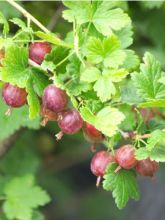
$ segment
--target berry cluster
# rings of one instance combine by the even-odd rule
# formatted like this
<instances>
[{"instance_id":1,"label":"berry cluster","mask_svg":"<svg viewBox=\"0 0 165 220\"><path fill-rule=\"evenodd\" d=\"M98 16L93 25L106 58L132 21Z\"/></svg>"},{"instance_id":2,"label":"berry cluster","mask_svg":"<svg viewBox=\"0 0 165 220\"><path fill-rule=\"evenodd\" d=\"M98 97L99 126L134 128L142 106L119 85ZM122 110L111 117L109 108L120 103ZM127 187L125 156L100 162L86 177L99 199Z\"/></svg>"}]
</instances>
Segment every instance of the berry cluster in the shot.
<instances>
[{"instance_id":1,"label":"berry cluster","mask_svg":"<svg viewBox=\"0 0 165 220\"><path fill-rule=\"evenodd\" d=\"M95 144L104 140L105 136L92 125L88 123L83 121L78 111L74 109L67 109L68 97L65 91L52 84L46 87L43 93L42 100L41 111L40 113L43 119L41 122L41 125L45 126L48 121L57 121L58 124L61 130L56 136L58 141L62 138L63 134L74 134L78 132L82 127L83 129L84 137L93 144L92 147L92 151L95 151ZM121 168L126 169L130 169L134 168L140 175L144 176L148 176L152 177L159 167L158 163L149 159L137 161L135 157L135 148L131 145L125 145L116 150L115 154L105 151L101 151L96 153L92 159L91 164L91 170L94 175L98 177L97 184L98 187L101 177L105 174L107 166L113 162L117 162L118 166L115 172L117 173ZM10 113L12 108L17 108L22 106L27 103L27 93L25 89L6 83L3 88L2 95L5 102L9 107L8 115ZM39 43L32 43L29 47L29 59L36 63L40 65L44 61L45 55L51 52L51 45L46 42L41 42ZM4 53L2 50L0 53L0 60L4 58ZM144 114L144 112L141 113Z\"/></svg>"},{"instance_id":2,"label":"berry cluster","mask_svg":"<svg viewBox=\"0 0 165 220\"><path fill-rule=\"evenodd\" d=\"M107 168L110 164L114 162L118 164L118 166L116 170L115 169L116 174L121 168L129 170L135 168L136 172L142 176L146 176L153 177L155 173L158 169L160 164L155 161L152 161L148 158L143 160L137 161L135 157L135 148L131 145L125 145L116 150L116 151L113 156L113 154L112 153L105 151L100 151L96 153L93 157L91 161L91 170L94 175L98 177L96 185L99 186L99 185L101 178L105 173Z\"/></svg>"},{"instance_id":3,"label":"berry cluster","mask_svg":"<svg viewBox=\"0 0 165 220\"><path fill-rule=\"evenodd\" d=\"M84 134L85 138L93 143L93 144L101 141L105 138L100 131L99 131L91 125L87 123L83 122L83 121L78 111L74 109L67 109L68 97L65 91L59 88L52 84L46 87L43 93L41 102L42 102L40 114L42 117L41 125L44 126L46 125L48 121L57 121L59 126L61 130L56 136L58 140L62 137L63 133L70 134L75 134L83 127ZM9 107L9 109L6 114L9 115L11 112L12 108L17 108L22 106L27 103L27 93L25 89L17 87L17 86L6 83L3 88L2 92L2 96L5 102ZM30 44L29 49L29 59L36 63L40 65L43 61L46 55L46 54L50 53L52 48L50 44L46 42L41 42L35 43ZM0 60L4 59L4 51L0 51Z\"/></svg>"}]
</instances>

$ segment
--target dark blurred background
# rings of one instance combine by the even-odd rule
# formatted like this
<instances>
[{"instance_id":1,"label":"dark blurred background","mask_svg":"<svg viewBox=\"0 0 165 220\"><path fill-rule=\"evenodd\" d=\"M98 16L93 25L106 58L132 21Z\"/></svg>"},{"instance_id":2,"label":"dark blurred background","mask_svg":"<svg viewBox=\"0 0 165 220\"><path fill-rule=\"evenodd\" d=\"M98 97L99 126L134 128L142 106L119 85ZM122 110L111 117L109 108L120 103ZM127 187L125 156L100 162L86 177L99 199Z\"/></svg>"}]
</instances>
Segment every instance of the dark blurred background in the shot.
<instances>
[{"instance_id":1,"label":"dark blurred background","mask_svg":"<svg viewBox=\"0 0 165 220\"><path fill-rule=\"evenodd\" d=\"M90 144L84 140L82 133L72 136L65 135L60 142L56 142L54 135L59 131L53 122L38 131L23 129L20 132L15 142L6 157L1 160L0 165L1 171L8 170L13 174L16 173L18 176L18 167L20 172L27 173L30 171L36 173L39 182L48 192L52 198L52 202L43 209L46 220L128 220L126 219L135 220L165 220L165 174L163 164L157 175L154 179L139 178L139 182L141 191L141 198L139 202L130 201L127 207L121 211L116 208L111 193L106 192L101 189L96 189L95 184L96 178L90 173L90 161L92 154L90 151ZM151 51L161 62L165 69L165 4L161 2L123 2L125 8L133 20L134 40L133 48L141 57L145 51ZM65 37L66 33L73 27L61 18L61 14L63 7L61 2L38 1L26 2L21 3L26 9L52 31L59 33L61 37ZM18 17L22 16L6 3L2 1L0 4L0 10L5 14L7 18ZM13 34L16 30L14 25L12 28ZM98 149L102 147L101 144Z\"/></svg>"}]
</instances>

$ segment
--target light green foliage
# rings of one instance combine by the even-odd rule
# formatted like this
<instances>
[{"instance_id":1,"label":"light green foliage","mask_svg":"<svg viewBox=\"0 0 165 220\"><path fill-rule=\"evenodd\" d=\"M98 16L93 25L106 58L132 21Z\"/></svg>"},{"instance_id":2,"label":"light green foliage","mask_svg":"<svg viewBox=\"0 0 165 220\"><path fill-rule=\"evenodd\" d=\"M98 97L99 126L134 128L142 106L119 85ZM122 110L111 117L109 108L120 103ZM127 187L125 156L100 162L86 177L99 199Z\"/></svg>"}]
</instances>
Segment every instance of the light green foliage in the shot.
<instances>
[{"instance_id":1,"label":"light green foliage","mask_svg":"<svg viewBox=\"0 0 165 220\"><path fill-rule=\"evenodd\" d=\"M165 140L165 132L161 130L155 130L155 131L150 134L152 135L148 138L147 142L146 149L150 151L151 150L155 147L157 146L155 145L160 145L158 144L162 142L161 141Z\"/></svg>"},{"instance_id":2,"label":"light green foliage","mask_svg":"<svg viewBox=\"0 0 165 220\"><path fill-rule=\"evenodd\" d=\"M8 183L5 187L4 192L6 199L4 205L3 204L4 211L8 219L16 219L14 218L25 220L31 220L32 218L32 211L40 206L42 206L46 204L50 201L50 199L47 193L41 188L35 184L34 177L33 175L28 175L21 177L17 177L8 182Z\"/></svg>"},{"instance_id":3,"label":"light green foliage","mask_svg":"<svg viewBox=\"0 0 165 220\"><path fill-rule=\"evenodd\" d=\"M107 67L117 68L121 65L122 65L125 59L126 55L124 51L120 49L120 42L116 36L114 35L111 36L103 39L103 41L100 39L93 37L90 39L87 45L87 56L88 60L95 64L97 64L103 62L106 68Z\"/></svg>"},{"instance_id":4,"label":"light green foliage","mask_svg":"<svg viewBox=\"0 0 165 220\"><path fill-rule=\"evenodd\" d=\"M65 5L70 9L68 11L68 9L63 12L63 17L70 22L74 22L75 18L79 25L81 25L88 22L93 23L93 24L97 30L99 32L106 36L110 35L112 32L112 30L119 30L126 26L130 24L130 19L127 14L124 13L122 9L118 8L114 9L112 9L116 3L104 1L96 2L91 3L90 1L84 1L75 2L67 1L63 1Z\"/></svg>"},{"instance_id":5,"label":"light green foliage","mask_svg":"<svg viewBox=\"0 0 165 220\"><path fill-rule=\"evenodd\" d=\"M85 121L86 121L92 124L99 130L104 134L109 137L112 137L117 132L118 126L124 119L125 118L123 114L115 108L107 107L104 108L96 114L98 115L96 117L88 108L84 107L83 106L80 110L81 115Z\"/></svg>"},{"instance_id":6,"label":"light green foliage","mask_svg":"<svg viewBox=\"0 0 165 220\"><path fill-rule=\"evenodd\" d=\"M154 56L149 53L146 53L143 60L144 60L144 64L141 64L140 69L140 73L134 73L132 76L132 78L137 89L139 96L149 102L152 103L153 100L153 105L151 106L154 106L154 102L159 100L160 104L164 105L165 93L165 86L161 83L159 81L164 73L161 71L161 67L160 63L156 60Z\"/></svg>"},{"instance_id":7,"label":"light green foliage","mask_svg":"<svg viewBox=\"0 0 165 220\"><path fill-rule=\"evenodd\" d=\"M125 170L123 169L116 173L115 172L116 167L117 169L117 164L113 163L107 168L106 173L104 176L103 187L104 189L108 191L112 191L112 194L114 198L118 208L121 209L126 205L130 197L131 198L137 200L139 200L140 196L139 189L136 180L136 175L134 171L132 170Z\"/></svg>"}]
</instances>

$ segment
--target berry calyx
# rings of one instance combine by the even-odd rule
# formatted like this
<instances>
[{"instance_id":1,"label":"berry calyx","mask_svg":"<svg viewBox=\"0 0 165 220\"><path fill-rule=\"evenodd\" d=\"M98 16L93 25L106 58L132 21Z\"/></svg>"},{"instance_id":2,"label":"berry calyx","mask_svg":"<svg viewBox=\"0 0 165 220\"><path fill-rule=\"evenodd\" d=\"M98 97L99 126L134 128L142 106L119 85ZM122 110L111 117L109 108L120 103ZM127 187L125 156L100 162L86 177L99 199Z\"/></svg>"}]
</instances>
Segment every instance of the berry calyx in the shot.
<instances>
[{"instance_id":1,"label":"berry calyx","mask_svg":"<svg viewBox=\"0 0 165 220\"><path fill-rule=\"evenodd\" d=\"M83 126L83 130L85 138L91 142L95 143L100 142L104 140L104 135L92 125L86 122L85 122Z\"/></svg>"},{"instance_id":2,"label":"berry calyx","mask_svg":"<svg viewBox=\"0 0 165 220\"><path fill-rule=\"evenodd\" d=\"M96 184L96 186L100 186L99 185L101 178L105 173L107 167L110 163L115 162L115 158L114 157L110 152L104 151L100 151L96 153L93 157L91 161L91 166L90 164L91 171L94 175L98 177Z\"/></svg>"},{"instance_id":3,"label":"berry calyx","mask_svg":"<svg viewBox=\"0 0 165 220\"><path fill-rule=\"evenodd\" d=\"M159 168L159 163L155 162L157 161L152 161L148 158L137 162L136 169L137 172L142 176L146 176L153 177L156 172Z\"/></svg>"},{"instance_id":4,"label":"berry calyx","mask_svg":"<svg viewBox=\"0 0 165 220\"><path fill-rule=\"evenodd\" d=\"M6 83L3 88L2 92L2 96L6 104L11 107L17 108L23 106L25 103L26 105L27 99L27 93L25 89L20 88L16 86L14 86L8 83Z\"/></svg>"},{"instance_id":5,"label":"berry calyx","mask_svg":"<svg viewBox=\"0 0 165 220\"><path fill-rule=\"evenodd\" d=\"M66 107L68 102L68 98L65 91L60 89L61 88L56 87L55 85L51 84L46 87L43 93L42 99L43 107L57 113L63 111Z\"/></svg>"},{"instance_id":6,"label":"berry calyx","mask_svg":"<svg viewBox=\"0 0 165 220\"><path fill-rule=\"evenodd\" d=\"M38 64L41 64L42 63L44 59L46 54L50 53L52 48L50 44L47 42L39 42L35 43L31 43L29 47L29 58L33 61Z\"/></svg>"},{"instance_id":7,"label":"berry calyx","mask_svg":"<svg viewBox=\"0 0 165 220\"><path fill-rule=\"evenodd\" d=\"M44 108L42 104L40 114L42 117L42 121L40 122L41 126L46 126L46 124L50 121L57 121L57 114L54 112L50 110L45 108L45 106Z\"/></svg>"},{"instance_id":8,"label":"berry calyx","mask_svg":"<svg viewBox=\"0 0 165 220\"><path fill-rule=\"evenodd\" d=\"M118 166L121 167L125 169L130 169L134 167L137 163L137 161L135 157L135 148L131 145L125 145L123 146L118 149L117 149L115 157L116 162L120 165ZM116 173L119 169L117 167Z\"/></svg>"},{"instance_id":9,"label":"berry calyx","mask_svg":"<svg viewBox=\"0 0 165 220\"><path fill-rule=\"evenodd\" d=\"M58 124L62 132L68 134L74 134L78 132L82 127L83 123L83 121L78 111L74 109L70 109L60 113L58 119ZM61 133L60 131L60 136L56 135L57 139L60 139L61 137Z\"/></svg>"}]
</instances>

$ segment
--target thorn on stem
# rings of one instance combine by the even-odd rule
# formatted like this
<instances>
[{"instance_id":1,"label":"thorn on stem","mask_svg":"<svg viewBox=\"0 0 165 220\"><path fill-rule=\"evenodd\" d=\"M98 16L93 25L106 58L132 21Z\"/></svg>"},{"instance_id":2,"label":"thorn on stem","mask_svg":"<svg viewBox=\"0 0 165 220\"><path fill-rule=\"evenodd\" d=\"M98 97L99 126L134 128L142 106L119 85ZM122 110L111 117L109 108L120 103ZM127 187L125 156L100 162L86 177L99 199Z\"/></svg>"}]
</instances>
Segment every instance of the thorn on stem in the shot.
<instances>
[{"instance_id":1,"label":"thorn on stem","mask_svg":"<svg viewBox=\"0 0 165 220\"><path fill-rule=\"evenodd\" d=\"M13 108L12 110L12 107L9 107L6 112L5 114L6 116L10 116L12 112Z\"/></svg>"},{"instance_id":2,"label":"thorn on stem","mask_svg":"<svg viewBox=\"0 0 165 220\"><path fill-rule=\"evenodd\" d=\"M56 137L57 142L58 141L62 139L61 138L63 137L63 132L61 131L55 135Z\"/></svg>"},{"instance_id":3,"label":"thorn on stem","mask_svg":"<svg viewBox=\"0 0 165 220\"><path fill-rule=\"evenodd\" d=\"M121 167L119 165L115 170L114 172L117 173L121 170Z\"/></svg>"},{"instance_id":4,"label":"thorn on stem","mask_svg":"<svg viewBox=\"0 0 165 220\"><path fill-rule=\"evenodd\" d=\"M96 187L99 188L102 177L100 176L98 176L96 182Z\"/></svg>"}]
</instances>

